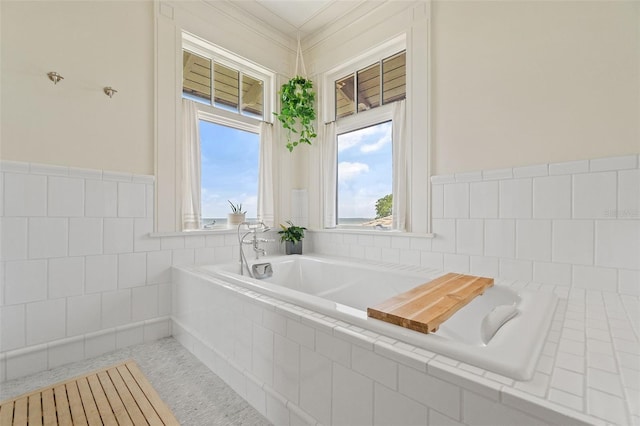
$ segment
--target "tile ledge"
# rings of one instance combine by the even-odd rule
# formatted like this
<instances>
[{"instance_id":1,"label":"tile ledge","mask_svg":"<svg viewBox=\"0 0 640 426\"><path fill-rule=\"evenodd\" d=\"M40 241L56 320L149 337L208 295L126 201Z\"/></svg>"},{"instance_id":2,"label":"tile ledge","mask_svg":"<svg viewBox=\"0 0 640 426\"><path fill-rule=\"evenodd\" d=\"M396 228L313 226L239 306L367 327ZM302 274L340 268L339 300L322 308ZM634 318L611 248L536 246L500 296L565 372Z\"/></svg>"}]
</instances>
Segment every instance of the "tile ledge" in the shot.
<instances>
[{"instance_id":1,"label":"tile ledge","mask_svg":"<svg viewBox=\"0 0 640 426\"><path fill-rule=\"evenodd\" d=\"M238 231L235 229L224 228L226 229L219 228L221 229L208 229L185 231L174 231L152 232L146 235L151 238L176 237L194 236L213 235L220 235L236 233Z\"/></svg>"},{"instance_id":2,"label":"tile ledge","mask_svg":"<svg viewBox=\"0 0 640 426\"><path fill-rule=\"evenodd\" d=\"M366 230L343 228L326 228L324 229L309 229L309 232L314 233L341 233L361 235L382 236L405 237L420 237L432 239L437 235L434 233L418 233L399 231L387 230L389 231L379 230Z\"/></svg>"}]
</instances>

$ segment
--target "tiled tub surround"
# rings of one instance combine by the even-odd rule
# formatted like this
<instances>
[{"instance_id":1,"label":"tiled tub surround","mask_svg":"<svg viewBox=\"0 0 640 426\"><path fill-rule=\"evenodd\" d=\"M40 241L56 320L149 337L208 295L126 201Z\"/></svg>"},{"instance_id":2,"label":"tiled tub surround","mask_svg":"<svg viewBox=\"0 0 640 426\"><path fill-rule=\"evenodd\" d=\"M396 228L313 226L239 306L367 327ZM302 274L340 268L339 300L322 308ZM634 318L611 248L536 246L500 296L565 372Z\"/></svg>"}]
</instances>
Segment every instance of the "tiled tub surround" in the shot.
<instances>
[{"instance_id":1,"label":"tiled tub surround","mask_svg":"<svg viewBox=\"0 0 640 426\"><path fill-rule=\"evenodd\" d=\"M237 237L232 231L196 235L149 238L153 222L154 177L36 164L0 161L0 232L2 239L0 249L0 382L102 354L123 347L171 335L170 321L171 297L171 265L228 262L237 255Z\"/></svg>"},{"instance_id":2,"label":"tiled tub surround","mask_svg":"<svg viewBox=\"0 0 640 426\"><path fill-rule=\"evenodd\" d=\"M638 342L629 312L637 312L637 299L609 292L549 286L544 288L561 296L532 381L516 381L309 310L221 280L202 268L188 266L174 268L173 305L173 334L180 342L272 422L279 425L300 424L449 424L533 425L546 424L640 424L638 414ZM499 279L496 284L538 290L539 284Z\"/></svg>"},{"instance_id":3,"label":"tiled tub surround","mask_svg":"<svg viewBox=\"0 0 640 426\"><path fill-rule=\"evenodd\" d=\"M305 308L393 338L517 380L531 379L555 310L557 298L553 293L522 290L517 292L503 286L492 286L441 325L436 333L428 336L387 322L367 318L367 309L442 276L442 272L423 267L369 262L365 264L326 256L278 256L267 258L272 267L273 276L258 280L238 274L238 262L228 265L202 265L203 272L212 272L217 278ZM501 305L516 307L518 316L510 320L484 346L480 325L488 314Z\"/></svg>"}]
</instances>

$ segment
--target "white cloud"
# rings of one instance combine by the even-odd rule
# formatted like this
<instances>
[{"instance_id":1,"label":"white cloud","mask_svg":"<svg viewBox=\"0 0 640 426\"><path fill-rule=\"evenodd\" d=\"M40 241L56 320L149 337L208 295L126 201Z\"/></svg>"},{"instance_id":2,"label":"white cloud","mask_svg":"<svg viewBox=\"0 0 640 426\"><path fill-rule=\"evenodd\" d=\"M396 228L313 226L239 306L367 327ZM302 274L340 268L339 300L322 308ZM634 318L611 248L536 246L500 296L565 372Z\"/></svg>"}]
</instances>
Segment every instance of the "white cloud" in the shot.
<instances>
[{"instance_id":1,"label":"white cloud","mask_svg":"<svg viewBox=\"0 0 640 426\"><path fill-rule=\"evenodd\" d=\"M362 143L366 143L371 140L378 140L377 144L381 139L386 138L391 139L391 122L387 123L383 123L347 133L342 134L338 136L338 152L340 152L362 144ZM361 151L364 152L371 152L369 151Z\"/></svg>"},{"instance_id":2,"label":"white cloud","mask_svg":"<svg viewBox=\"0 0 640 426\"><path fill-rule=\"evenodd\" d=\"M341 152L355 146L359 145L362 141L365 138L357 133L359 132L353 132L344 134L338 136L338 152Z\"/></svg>"},{"instance_id":3,"label":"white cloud","mask_svg":"<svg viewBox=\"0 0 640 426\"><path fill-rule=\"evenodd\" d=\"M367 164L355 162L340 162L338 165L338 176L339 182L343 182L347 180L351 179L363 173L367 173L369 171L369 167Z\"/></svg>"},{"instance_id":4,"label":"white cloud","mask_svg":"<svg viewBox=\"0 0 640 426\"><path fill-rule=\"evenodd\" d=\"M363 153L368 153L377 151L381 149L386 145L390 143L391 141L390 134L389 136L385 135L384 137L380 138L377 142L370 144L363 145L359 150Z\"/></svg>"}]
</instances>

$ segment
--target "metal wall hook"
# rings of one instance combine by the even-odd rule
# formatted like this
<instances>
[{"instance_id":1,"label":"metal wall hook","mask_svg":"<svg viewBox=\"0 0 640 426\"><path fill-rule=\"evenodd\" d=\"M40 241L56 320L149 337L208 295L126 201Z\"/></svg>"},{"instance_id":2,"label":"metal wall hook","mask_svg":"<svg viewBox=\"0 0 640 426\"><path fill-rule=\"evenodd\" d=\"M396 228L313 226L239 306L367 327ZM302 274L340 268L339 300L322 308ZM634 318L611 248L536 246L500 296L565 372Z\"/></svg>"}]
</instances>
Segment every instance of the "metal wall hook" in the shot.
<instances>
[{"instance_id":1,"label":"metal wall hook","mask_svg":"<svg viewBox=\"0 0 640 426\"><path fill-rule=\"evenodd\" d=\"M55 72L49 72L47 74L50 80L54 82L54 85L58 83L60 81L64 79L59 73Z\"/></svg>"},{"instance_id":2,"label":"metal wall hook","mask_svg":"<svg viewBox=\"0 0 640 426\"><path fill-rule=\"evenodd\" d=\"M111 98L112 98L114 94L118 92L117 90L116 90L111 87L104 87L103 91L104 91L105 94Z\"/></svg>"}]
</instances>

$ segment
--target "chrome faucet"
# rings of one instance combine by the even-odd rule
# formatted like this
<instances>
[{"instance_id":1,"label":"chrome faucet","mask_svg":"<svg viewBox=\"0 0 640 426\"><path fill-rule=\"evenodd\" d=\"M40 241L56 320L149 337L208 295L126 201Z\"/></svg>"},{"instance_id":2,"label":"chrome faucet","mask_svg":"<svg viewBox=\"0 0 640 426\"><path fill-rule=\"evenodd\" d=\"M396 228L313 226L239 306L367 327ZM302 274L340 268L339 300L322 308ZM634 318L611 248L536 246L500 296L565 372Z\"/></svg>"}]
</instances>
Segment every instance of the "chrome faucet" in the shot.
<instances>
[{"instance_id":1,"label":"chrome faucet","mask_svg":"<svg viewBox=\"0 0 640 426\"><path fill-rule=\"evenodd\" d=\"M256 255L256 259L259 259L260 254L266 256L267 254L265 250L259 247L259 242L269 242L273 240L257 237L257 231L266 232L271 229L262 221L256 222L243 222L238 225L238 231L240 271L241 275L244 275L244 270L246 269L249 276L253 278L253 275L249 267L244 253L243 246L245 244L251 244ZM243 225L249 230L240 238L240 230ZM252 234L252 241L245 241L245 238L250 234Z\"/></svg>"},{"instance_id":2,"label":"chrome faucet","mask_svg":"<svg viewBox=\"0 0 640 426\"><path fill-rule=\"evenodd\" d=\"M252 241L253 249L255 253L255 259L258 260L260 256L261 253L263 257L264 256L268 255L267 254L266 250L260 247L259 248L259 243L265 243L274 241L271 239L261 238L257 238L257 235L254 233Z\"/></svg>"}]
</instances>

